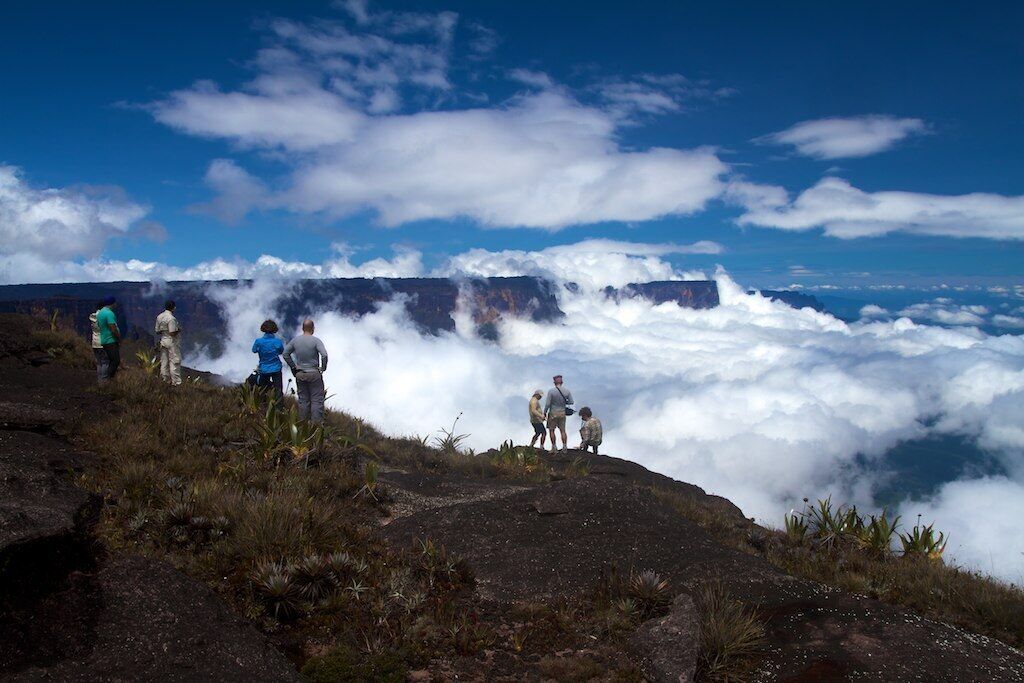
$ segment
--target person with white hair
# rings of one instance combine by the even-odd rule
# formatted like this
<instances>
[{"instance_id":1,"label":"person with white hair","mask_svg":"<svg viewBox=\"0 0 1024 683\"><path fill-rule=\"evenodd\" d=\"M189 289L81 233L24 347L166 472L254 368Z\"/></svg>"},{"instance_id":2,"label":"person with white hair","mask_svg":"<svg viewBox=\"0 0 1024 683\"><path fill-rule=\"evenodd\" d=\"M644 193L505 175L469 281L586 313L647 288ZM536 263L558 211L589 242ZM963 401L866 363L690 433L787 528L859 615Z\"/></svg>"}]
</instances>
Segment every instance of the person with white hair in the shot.
<instances>
[{"instance_id":1,"label":"person with white hair","mask_svg":"<svg viewBox=\"0 0 1024 683\"><path fill-rule=\"evenodd\" d=\"M545 448L546 434L544 423L544 413L541 404L541 399L544 395L541 389L536 389L529 401L529 418L534 431L530 446L533 448L539 437L541 450Z\"/></svg>"}]
</instances>

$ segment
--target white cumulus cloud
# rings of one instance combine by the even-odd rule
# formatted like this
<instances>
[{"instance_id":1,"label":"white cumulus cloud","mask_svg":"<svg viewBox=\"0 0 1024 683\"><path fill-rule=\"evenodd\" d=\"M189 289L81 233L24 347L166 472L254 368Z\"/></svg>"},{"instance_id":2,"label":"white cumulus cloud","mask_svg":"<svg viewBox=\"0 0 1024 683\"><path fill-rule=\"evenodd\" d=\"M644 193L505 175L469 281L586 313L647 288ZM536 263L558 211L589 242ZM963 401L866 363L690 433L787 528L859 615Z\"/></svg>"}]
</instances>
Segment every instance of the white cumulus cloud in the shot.
<instances>
[{"instance_id":1,"label":"white cumulus cloud","mask_svg":"<svg viewBox=\"0 0 1024 683\"><path fill-rule=\"evenodd\" d=\"M148 212L148 208L132 201L117 187L82 186L74 188L35 188L29 185L18 168L0 164L0 264L12 255L20 254L44 260L98 256L111 238L128 235L134 231L144 231L146 227L141 221Z\"/></svg>"},{"instance_id":2,"label":"white cumulus cloud","mask_svg":"<svg viewBox=\"0 0 1024 683\"><path fill-rule=\"evenodd\" d=\"M922 120L914 118L901 118L885 115L866 115L862 116L827 118L800 122L787 129L758 138L757 142L793 146L800 154L821 159L834 159L848 157L862 157L888 150L900 141L912 135L925 133L929 129Z\"/></svg>"},{"instance_id":3,"label":"white cumulus cloud","mask_svg":"<svg viewBox=\"0 0 1024 683\"><path fill-rule=\"evenodd\" d=\"M230 221L255 208L339 216L370 209L388 226L419 220L469 218L486 227L522 227L555 230L573 225L607 221L638 221L697 212L721 193L727 168L711 147L626 149L618 142L624 107L634 111L670 111L671 103L702 88L674 74L605 83L600 90L605 106L586 104L542 73L516 69L509 76L538 88L486 107L458 107L449 98L448 61L457 18L454 14L371 13L357 3L347 10L358 23L354 29L339 21L298 22L281 20L270 22L273 45L261 51L254 62L255 77L236 90L203 80L148 106L157 120L189 135L230 140L242 149L270 151L285 165L282 175L267 182L254 178L236 162L221 159L212 163L206 180L219 196L202 208Z\"/></svg>"},{"instance_id":4,"label":"white cumulus cloud","mask_svg":"<svg viewBox=\"0 0 1024 683\"><path fill-rule=\"evenodd\" d=\"M738 219L739 224L798 231L823 228L826 234L844 239L885 235L893 232L966 238L972 237L1011 240L1024 239L1024 196L1008 196L980 193L952 196L896 191L866 192L839 178L826 177L791 201L784 188L737 181L731 184L729 190L730 198L746 209Z\"/></svg>"}]
</instances>

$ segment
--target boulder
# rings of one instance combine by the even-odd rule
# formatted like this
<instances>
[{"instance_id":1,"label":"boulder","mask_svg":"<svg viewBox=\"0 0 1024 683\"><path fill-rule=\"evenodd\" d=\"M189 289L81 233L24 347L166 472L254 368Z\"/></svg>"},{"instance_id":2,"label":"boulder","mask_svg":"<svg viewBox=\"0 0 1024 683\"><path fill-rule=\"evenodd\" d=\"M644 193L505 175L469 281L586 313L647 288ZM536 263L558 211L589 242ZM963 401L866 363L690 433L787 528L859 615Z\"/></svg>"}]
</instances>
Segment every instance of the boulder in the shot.
<instances>
[{"instance_id":1,"label":"boulder","mask_svg":"<svg viewBox=\"0 0 1024 683\"><path fill-rule=\"evenodd\" d=\"M691 683L694 679L699 649L699 620L694 601L686 594L680 594L675 599L668 614L663 617L649 620L640 627L630 640L630 647L637 659L644 677L654 683Z\"/></svg>"}]
</instances>

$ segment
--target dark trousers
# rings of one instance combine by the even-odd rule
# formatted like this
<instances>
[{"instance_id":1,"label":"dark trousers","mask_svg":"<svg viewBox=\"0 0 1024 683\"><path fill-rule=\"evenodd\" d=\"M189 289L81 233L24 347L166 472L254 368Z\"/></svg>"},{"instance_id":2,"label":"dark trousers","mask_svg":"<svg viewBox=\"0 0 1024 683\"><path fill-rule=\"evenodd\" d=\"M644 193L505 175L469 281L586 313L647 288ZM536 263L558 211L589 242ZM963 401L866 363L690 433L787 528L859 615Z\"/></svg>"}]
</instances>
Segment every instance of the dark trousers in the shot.
<instances>
[{"instance_id":1,"label":"dark trousers","mask_svg":"<svg viewBox=\"0 0 1024 683\"><path fill-rule=\"evenodd\" d=\"M112 379L118 370L120 363L120 347L118 342L114 342L116 343L103 345L103 348L106 354L108 362L107 375L107 379Z\"/></svg>"},{"instance_id":2,"label":"dark trousers","mask_svg":"<svg viewBox=\"0 0 1024 683\"><path fill-rule=\"evenodd\" d=\"M282 371L268 373L261 373L261 386L265 387L273 399L277 401L279 405L283 405L283 396L284 398L283 388Z\"/></svg>"}]
</instances>

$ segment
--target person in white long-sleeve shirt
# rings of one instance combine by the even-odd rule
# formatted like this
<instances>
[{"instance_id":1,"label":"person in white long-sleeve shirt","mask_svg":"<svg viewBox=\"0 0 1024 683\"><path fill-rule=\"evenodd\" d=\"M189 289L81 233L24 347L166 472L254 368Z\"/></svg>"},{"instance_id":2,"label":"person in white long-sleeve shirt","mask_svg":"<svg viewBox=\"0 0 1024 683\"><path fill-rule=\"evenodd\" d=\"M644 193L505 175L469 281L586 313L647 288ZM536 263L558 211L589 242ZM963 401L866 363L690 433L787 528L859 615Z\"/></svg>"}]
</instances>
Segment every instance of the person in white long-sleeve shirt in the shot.
<instances>
[{"instance_id":1,"label":"person in white long-sleeve shirt","mask_svg":"<svg viewBox=\"0 0 1024 683\"><path fill-rule=\"evenodd\" d=\"M571 392L563 386L563 379L560 374L553 377L554 387L547 392L544 411L547 418L547 425L551 442L551 452L557 452L556 429L560 431L562 439L562 450L566 450L568 446L567 441L566 420L567 410L574 402Z\"/></svg>"},{"instance_id":2,"label":"person in white long-sleeve shirt","mask_svg":"<svg viewBox=\"0 0 1024 683\"><path fill-rule=\"evenodd\" d=\"M182 383L181 370L181 356L180 335L181 327L173 312L175 308L175 302L169 299L165 304L165 310L156 317L155 330L158 340L161 379L177 387Z\"/></svg>"}]
</instances>

